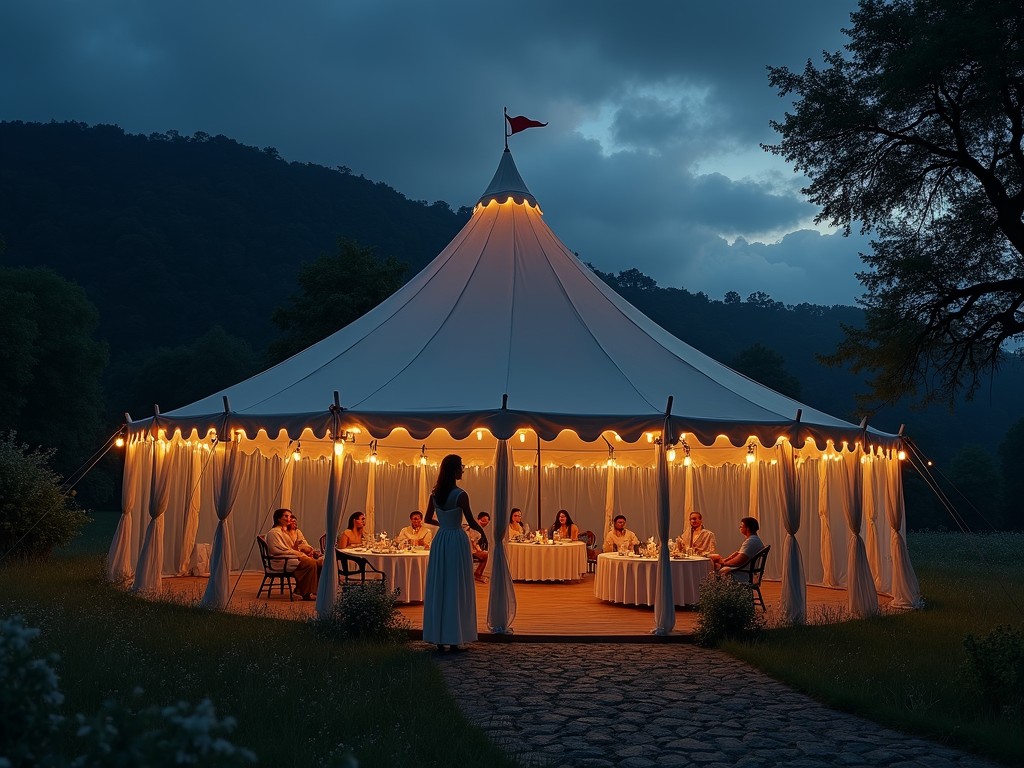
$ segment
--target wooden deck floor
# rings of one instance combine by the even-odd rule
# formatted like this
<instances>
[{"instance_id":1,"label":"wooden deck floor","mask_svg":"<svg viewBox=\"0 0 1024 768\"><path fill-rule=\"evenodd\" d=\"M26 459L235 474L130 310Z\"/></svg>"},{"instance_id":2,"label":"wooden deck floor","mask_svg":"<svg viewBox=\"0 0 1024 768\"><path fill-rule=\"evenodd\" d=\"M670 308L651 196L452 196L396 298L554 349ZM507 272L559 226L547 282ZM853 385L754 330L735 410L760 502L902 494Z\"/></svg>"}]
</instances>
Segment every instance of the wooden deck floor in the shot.
<instances>
[{"instance_id":1,"label":"wooden deck floor","mask_svg":"<svg viewBox=\"0 0 1024 768\"><path fill-rule=\"evenodd\" d=\"M639 641L653 638L654 608L605 603L594 597L593 574L588 574L582 581L573 583L515 583L517 607L512 636L492 636L487 628L488 585L476 584L478 624L481 640L510 641L560 641L580 639L614 641ZM284 618L300 620L313 615L314 602L289 602L287 595L255 598L263 574L246 573L233 575L232 584L234 588L228 608L230 612L268 614ZM844 610L847 602L846 590L808 586L808 616ZM164 590L171 599L189 600L201 597L206 585L206 578L178 577L163 579ZM670 639L689 641L696 626L697 611L677 608L675 629ZM400 605L400 611L409 621L414 630L422 630L423 605L419 604ZM762 592L770 612L779 604L780 582L764 582ZM879 595L880 604L885 605L890 598Z\"/></svg>"}]
</instances>

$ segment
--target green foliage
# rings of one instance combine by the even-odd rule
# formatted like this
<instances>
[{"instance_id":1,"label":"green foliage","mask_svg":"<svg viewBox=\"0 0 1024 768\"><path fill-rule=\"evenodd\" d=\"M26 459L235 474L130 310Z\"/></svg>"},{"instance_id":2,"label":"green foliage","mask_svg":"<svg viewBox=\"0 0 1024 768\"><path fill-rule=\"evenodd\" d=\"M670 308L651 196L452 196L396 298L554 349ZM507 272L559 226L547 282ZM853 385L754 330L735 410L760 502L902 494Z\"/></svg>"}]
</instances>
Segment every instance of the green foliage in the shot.
<instances>
[{"instance_id":1,"label":"green foliage","mask_svg":"<svg viewBox=\"0 0 1024 768\"><path fill-rule=\"evenodd\" d=\"M964 638L965 653L964 673L974 686L982 706L989 707L1000 716L1011 721L1024 721L1024 632L1005 624L997 626L988 634L976 639L972 633Z\"/></svg>"},{"instance_id":2,"label":"green foliage","mask_svg":"<svg viewBox=\"0 0 1024 768\"><path fill-rule=\"evenodd\" d=\"M780 393L799 400L801 391L800 381L786 370L784 357L774 350L767 348L758 342L742 351L730 362L731 368Z\"/></svg>"},{"instance_id":3,"label":"green foliage","mask_svg":"<svg viewBox=\"0 0 1024 768\"><path fill-rule=\"evenodd\" d=\"M969 443L962 446L957 452L944 476L944 490L956 509L961 519L969 529L982 532L1002 528L1002 480L995 457L984 446ZM947 525L953 529L960 526L951 521Z\"/></svg>"},{"instance_id":4,"label":"green foliage","mask_svg":"<svg viewBox=\"0 0 1024 768\"><path fill-rule=\"evenodd\" d=\"M271 363L275 363L317 342L365 314L401 287L406 265L391 257L382 260L375 256L373 248L362 247L353 241L339 238L335 254L323 254L314 262L303 267L298 277L301 294L290 297L287 305L276 308L272 319L285 334L270 344L268 354Z\"/></svg>"},{"instance_id":5,"label":"green foliage","mask_svg":"<svg viewBox=\"0 0 1024 768\"><path fill-rule=\"evenodd\" d=\"M1009 428L998 449L998 453L1003 489L1003 527L1015 530L1024 530L1024 472L1020 472L1021 453L1024 448L1024 418L1021 418Z\"/></svg>"},{"instance_id":6,"label":"green foliage","mask_svg":"<svg viewBox=\"0 0 1024 768\"><path fill-rule=\"evenodd\" d=\"M15 433L0 434L0 556L31 559L48 557L55 548L66 544L77 535L89 518L71 497L61 490L61 477L48 466L55 452L51 449L31 448L27 445L19 443Z\"/></svg>"},{"instance_id":7,"label":"green foliage","mask_svg":"<svg viewBox=\"0 0 1024 768\"><path fill-rule=\"evenodd\" d=\"M38 659L31 648L40 633L37 628L26 627L21 616L16 616L0 619L0 746L0 764L17 768L42 765L51 751L53 739L64 723L60 711L64 698L59 688L59 680L54 667L59 660L55 654Z\"/></svg>"},{"instance_id":8,"label":"green foliage","mask_svg":"<svg viewBox=\"0 0 1024 768\"><path fill-rule=\"evenodd\" d=\"M344 588L331 610L325 617L316 617L312 621L318 632L331 639L343 641L360 640L382 644L403 643L408 640L409 621L397 610L399 590L388 591L382 581L371 581L364 584Z\"/></svg>"},{"instance_id":9,"label":"green foliage","mask_svg":"<svg viewBox=\"0 0 1024 768\"><path fill-rule=\"evenodd\" d=\"M699 645L710 647L716 646L726 639L734 639L758 630L762 624L753 602L750 591L730 577L712 573L703 579L699 587L698 618L694 637Z\"/></svg>"},{"instance_id":10,"label":"green foliage","mask_svg":"<svg viewBox=\"0 0 1024 768\"><path fill-rule=\"evenodd\" d=\"M99 439L103 402L100 381L107 359L106 345L94 338L98 323L98 312L81 288L48 269L0 268L0 354L4 362L0 376L0 424L15 429L30 443L51 446L60 445L60 469L69 474L94 448ZM73 410L73 428L69 423L69 408Z\"/></svg>"},{"instance_id":11,"label":"green foliage","mask_svg":"<svg viewBox=\"0 0 1024 768\"><path fill-rule=\"evenodd\" d=\"M847 32L846 52L826 53L823 69L808 62L802 72L770 66L769 82L796 105L781 122L772 122L782 142L764 148L788 160L812 181L803 192L821 211L816 220L849 230L858 225L877 234L859 277L866 288L867 326L847 329L847 338L827 361L871 372L872 401L891 404L905 394L952 403L960 391L970 397L1002 361L1004 344L1024 338L1024 221L1021 216L1020 182L1024 174L1024 92L1024 33L1018 0L862 0Z\"/></svg>"},{"instance_id":12,"label":"green foliage","mask_svg":"<svg viewBox=\"0 0 1024 768\"><path fill-rule=\"evenodd\" d=\"M245 379L257 372L260 360L246 340L228 334L220 325L216 325L191 344L170 348L156 348L130 366L125 366L123 377L131 382L125 388L121 408L136 417L152 414L152 406L157 403L163 412L186 405Z\"/></svg>"}]
</instances>

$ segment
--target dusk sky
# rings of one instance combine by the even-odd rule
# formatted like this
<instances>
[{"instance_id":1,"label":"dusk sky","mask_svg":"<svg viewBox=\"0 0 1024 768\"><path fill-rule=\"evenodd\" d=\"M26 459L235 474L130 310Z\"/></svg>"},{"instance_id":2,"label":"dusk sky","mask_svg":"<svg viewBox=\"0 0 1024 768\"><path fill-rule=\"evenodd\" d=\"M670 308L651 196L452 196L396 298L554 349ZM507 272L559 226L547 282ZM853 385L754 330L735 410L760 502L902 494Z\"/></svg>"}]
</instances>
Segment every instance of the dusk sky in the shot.
<instances>
[{"instance_id":1,"label":"dusk sky","mask_svg":"<svg viewBox=\"0 0 1024 768\"><path fill-rule=\"evenodd\" d=\"M508 4L393 2L386 0L334 2L90 2L17 0L0 4L0 120L113 123L132 133L164 132L223 134L247 145L275 147L285 160L349 167L414 199L472 206L489 182L503 150L503 109L550 124L515 135L509 142L517 165L555 232L581 258L608 272L636 267L667 287L681 287L720 299L728 291L763 291L786 303L853 304L862 290L855 277L867 239L856 234L849 238L812 224L816 211L798 193L805 180L758 146L778 141L768 122L782 117L787 105L767 83L766 64L798 67L842 46L854 0L695 3L678 0L629 4L524 0Z\"/></svg>"}]
</instances>

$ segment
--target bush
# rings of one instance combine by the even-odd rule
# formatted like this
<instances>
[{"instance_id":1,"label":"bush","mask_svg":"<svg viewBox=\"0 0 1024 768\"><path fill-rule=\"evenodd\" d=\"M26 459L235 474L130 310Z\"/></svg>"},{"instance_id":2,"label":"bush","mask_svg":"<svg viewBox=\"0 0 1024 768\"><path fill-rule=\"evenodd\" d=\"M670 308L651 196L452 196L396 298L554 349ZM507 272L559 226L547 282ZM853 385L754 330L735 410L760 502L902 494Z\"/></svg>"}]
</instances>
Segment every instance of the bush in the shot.
<instances>
[{"instance_id":1,"label":"bush","mask_svg":"<svg viewBox=\"0 0 1024 768\"><path fill-rule=\"evenodd\" d=\"M966 635L963 643L966 653L964 675L974 686L985 704L992 707L997 714L1011 720L1024 720L1024 633L1005 624L996 627L988 634L976 640L973 635Z\"/></svg>"},{"instance_id":2,"label":"bush","mask_svg":"<svg viewBox=\"0 0 1024 768\"><path fill-rule=\"evenodd\" d=\"M164 708L152 705L136 710L109 699L94 718L78 714L73 720L64 718L59 711L64 699L54 667L58 657L35 658L30 645L41 634L38 629L26 627L19 615L0 622L0 768L43 766L51 768L110 768L125 766L171 767L185 764L211 766L236 766L256 763L256 757L252 752L235 746L227 738L236 726L231 717L219 719L212 703L206 699L194 708L184 702Z\"/></svg>"},{"instance_id":3,"label":"bush","mask_svg":"<svg viewBox=\"0 0 1024 768\"><path fill-rule=\"evenodd\" d=\"M42 659L33 657L31 644L40 634L39 629L26 627L18 615L0 621L0 746L0 765L17 766L31 766L43 764L51 748L51 742L62 725L60 710L64 698L58 687L58 677L52 665L59 659L55 656Z\"/></svg>"},{"instance_id":4,"label":"bush","mask_svg":"<svg viewBox=\"0 0 1024 768\"><path fill-rule=\"evenodd\" d=\"M344 589L327 616L314 618L313 622L316 630L331 638L344 641L351 640L363 640L382 643L401 643L408 639L409 621L397 610L398 589L388 591L382 581L374 581Z\"/></svg>"},{"instance_id":5,"label":"bush","mask_svg":"<svg viewBox=\"0 0 1024 768\"><path fill-rule=\"evenodd\" d=\"M61 490L61 477L48 466L55 450L39 448L30 449L28 445L17 443L15 432L0 434L0 555L25 559L46 559L55 548L65 545L75 537L89 518L73 499Z\"/></svg>"},{"instance_id":6,"label":"bush","mask_svg":"<svg viewBox=\"0 0 1024 768\"><path fill-rule=\"evenodd\" d=\"M708 647L716 646L723 640L740 636L744 633L758 629L761 623L754 606L749 589L729 577L711 573L702 581L699 588L698 616L695 638L698 644Z\"/></svg>"}]
</instances>

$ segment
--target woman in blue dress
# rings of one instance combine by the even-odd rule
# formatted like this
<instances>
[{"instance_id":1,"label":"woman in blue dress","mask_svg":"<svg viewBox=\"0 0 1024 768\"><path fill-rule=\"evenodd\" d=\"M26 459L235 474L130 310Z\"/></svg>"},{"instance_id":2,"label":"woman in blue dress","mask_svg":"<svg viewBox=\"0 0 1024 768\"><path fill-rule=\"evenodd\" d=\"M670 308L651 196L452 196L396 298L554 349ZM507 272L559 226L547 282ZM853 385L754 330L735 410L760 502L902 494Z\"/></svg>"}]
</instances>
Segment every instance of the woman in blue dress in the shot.
<instances>
[{"instance_id":1,"label":"woman in blue dress","mask_svg":"<svg viewBox=\"0 0 1024 768\"><path fill-rule=\"evenodd\" d=\"M425 642L436 644L439 650L462 650L461 646L477 640L476 599L470 541L462 525L463 520L472 528L483 534L483 530L472 515L468 494L456 484L463 476L463 465L460 456L452 454L445 457L440 464L437 481L428 502L425 519L428 524L440 526L432 540L425 587L423 637Z\"/></svg>"}]
</instances>

